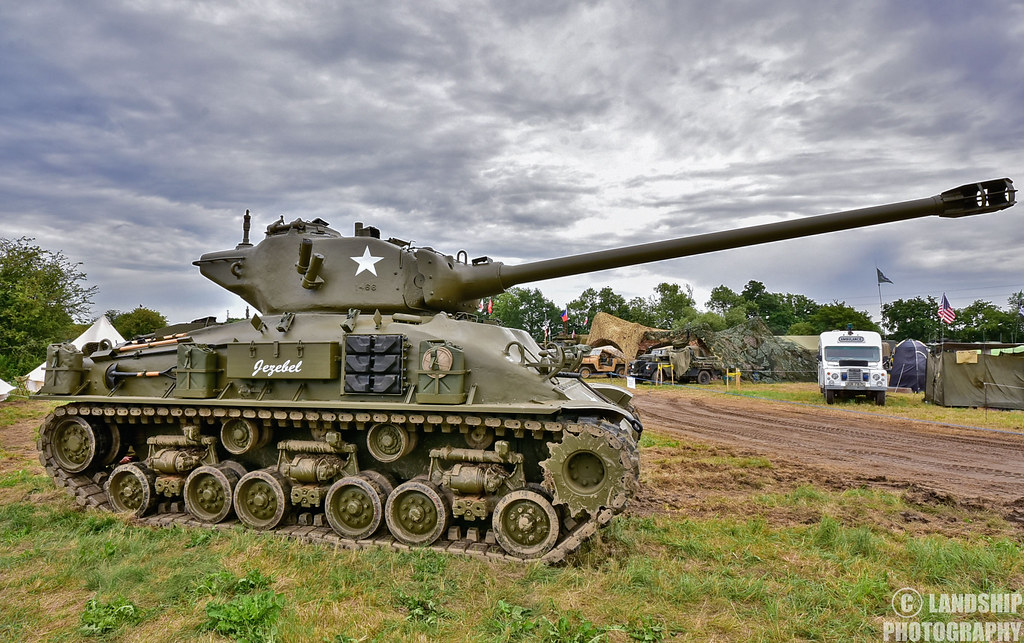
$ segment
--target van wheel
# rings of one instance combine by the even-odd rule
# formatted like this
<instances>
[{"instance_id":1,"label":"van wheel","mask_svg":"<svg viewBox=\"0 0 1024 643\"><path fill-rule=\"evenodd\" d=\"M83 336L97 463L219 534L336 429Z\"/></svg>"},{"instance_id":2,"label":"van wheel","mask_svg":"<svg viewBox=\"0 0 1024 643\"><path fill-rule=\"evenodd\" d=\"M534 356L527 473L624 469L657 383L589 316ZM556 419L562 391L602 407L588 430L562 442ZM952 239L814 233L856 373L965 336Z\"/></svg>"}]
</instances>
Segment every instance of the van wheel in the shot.
<instances>
[{"instance_id":1,"label":"van wheel","mask_svg":"<svg viewBox=\"0 0 1024 643\"><path fill-rule=\"evenodd\" d=\"M592 375L592 371L590 368L586 367L582 367L580 370L580 376L583 378L588 378Z\"/></svg>"},{"instance_id":2,"label":"van wheel","mask_svg":"<svg viewBox=\"0 0 1024 643\"><path fill-rule=\"evenodd\" d=\"M875 402L877 406L884 406L886 399L886 391L878 391L875 395Z\"/></svg>"},{"instance_id":3,"label":"van wheel","mask_svg":"<svg viewBox=\"0 0 1024 643\"><path fill-rule=\"evenodd\" d=\"M703 370L699 372L697 379L698 384L705 385L710 384L711 380L711 374L707 371Z\"/></svg>"},{"instance_id":4,"label":"van wheel","mask_svg":"<svg viewBox=\"0 0 1024 643\"><path fill-rule=\"evenodd\" d=\"M835 389L826 389L824 393L825 395L825 400L827 404L833 404L835 401Z\"/></svg>"}]
</instances>

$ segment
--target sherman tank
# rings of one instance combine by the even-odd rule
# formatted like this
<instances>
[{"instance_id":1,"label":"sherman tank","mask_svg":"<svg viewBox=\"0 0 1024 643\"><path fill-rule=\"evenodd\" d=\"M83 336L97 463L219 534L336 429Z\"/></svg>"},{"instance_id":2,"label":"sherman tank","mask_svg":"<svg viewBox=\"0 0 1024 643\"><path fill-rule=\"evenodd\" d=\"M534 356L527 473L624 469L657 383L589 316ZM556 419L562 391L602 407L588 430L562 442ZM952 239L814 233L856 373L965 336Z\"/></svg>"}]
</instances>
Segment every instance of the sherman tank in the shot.
<instances>
[{"instance_id":1,"label":"sherman tank","mask_svg":"<svg viewBox=\"0 0 1024 643\"><path fill-rule=\"evenodd\" d=\"M382 236L376 228L355 223L353 236L343 236L321 219L272 222L260 243L249 243L250 215L245 213L241 242L234 248L202 255L195 263L203 275L245 300L259 311L248 321L183 328L165 335L134 338L126 343L54 344L48 350L42 398L63 402L43 421L37 446L49 475L84 505L133 514L146 524L208 526L237 524L340 547L423 547L495 559L560 561L623 510L638 490L640 421L625 390L582 380L574 371L579 357L555 345L539 345L528 333L477 318L480 299L521 283L931 215L957 217L1005 209L1016 201L1012 181L1003 179L967 185L924 199L517 265L443 252Z\"/></svg>"}]
</instances>

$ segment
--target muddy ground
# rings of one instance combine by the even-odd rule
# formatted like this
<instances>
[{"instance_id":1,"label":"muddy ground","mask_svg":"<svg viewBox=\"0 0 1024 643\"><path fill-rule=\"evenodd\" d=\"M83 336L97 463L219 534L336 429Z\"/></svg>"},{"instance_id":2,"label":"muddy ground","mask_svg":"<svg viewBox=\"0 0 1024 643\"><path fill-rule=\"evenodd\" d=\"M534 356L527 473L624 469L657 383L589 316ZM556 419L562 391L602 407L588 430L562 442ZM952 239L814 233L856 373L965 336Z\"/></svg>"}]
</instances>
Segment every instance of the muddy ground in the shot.
<instances>
[{"instance_id":1,"label":"muddy ground","mask_svg":"<svg viewBox=\"0 0 1024 643\"><path fill-rule=\"evenodd\" d=\"M1024 524L1024 435L913 421L879 415L872 405L851 405L841 409L684 390L653 390L637 389L635 401L645 426L657 434L678 438L704 464L695 468L686 458L665 457L674 450L655 447L644 449L643 491L632 505L634 513L678 513L682 514L743 513L736 508L754 493L790 491L805 484L839 491L859 487L889 489L917 504L995 512L1012 522ZM910 512L902 517L907 523L930 522L930 515ZM706 465L710 455L724 460L721 468Z\"/></svg>"}]
</instances>

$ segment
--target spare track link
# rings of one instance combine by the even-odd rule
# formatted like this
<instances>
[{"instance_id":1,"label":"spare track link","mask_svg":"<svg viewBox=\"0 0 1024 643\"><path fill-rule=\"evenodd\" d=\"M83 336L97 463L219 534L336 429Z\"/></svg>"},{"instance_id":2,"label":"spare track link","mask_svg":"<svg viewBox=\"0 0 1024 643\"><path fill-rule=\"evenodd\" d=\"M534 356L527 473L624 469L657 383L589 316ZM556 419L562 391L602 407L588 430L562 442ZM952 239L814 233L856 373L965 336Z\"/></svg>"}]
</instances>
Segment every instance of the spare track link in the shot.
<instances>
[{"instance_id":1,"label":"spare track link","mask_svg":"<svg viewBox=\"0 0 1024 643\"><path fill-rule=\"evenodd\" d=\"M67 415L92 415L114 417L188 417L245 417L254 409L201 409L190 407L169 409L165 407L128 407L124 405L84 405L72 403L55 409L44 420L37 445L40 461L57 486L65 488L79 506L114 511L102 486L108 472L99 471L71 474L59 467L52 455L47 427L55 418ZM366 540L345 539L329 527L297 524L279 527L268 533L306 543L324 545L335 549L358 550L376 548L389 548L398 551L418 549L395 540L388 532ZM588 516L583 522L565 521L564 531L554 548L536 561L548 564L558 564L596 534L598 528L607 525L619 510L603 508L595 515ZM202 522L185 512L182 502L162 502L157 506L156 513L132 520L138 524L154 527L187 527L220 530L244 526L237 519L211 524ZM437 541L423 549L501 562L530 562L508 554L497 544L467 540L449 540L444 533ZM326 418L317 411L273 411L279 420L308 421L333 421L339 414ZM636 441L619 437L626 450L634 471L639 472L639 455ZM560 430L566 423L559 423Z\"/></svg>"}]
</instances>

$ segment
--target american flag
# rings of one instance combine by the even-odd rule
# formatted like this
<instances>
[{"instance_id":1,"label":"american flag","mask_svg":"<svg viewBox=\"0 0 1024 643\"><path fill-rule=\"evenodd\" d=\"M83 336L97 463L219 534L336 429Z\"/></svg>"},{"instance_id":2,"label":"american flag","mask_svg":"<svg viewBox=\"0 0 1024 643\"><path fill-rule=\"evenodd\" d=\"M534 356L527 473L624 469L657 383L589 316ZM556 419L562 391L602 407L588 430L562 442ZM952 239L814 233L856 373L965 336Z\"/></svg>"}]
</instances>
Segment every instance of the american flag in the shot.
<instances>
[{"instance_id":1,"label":"american flag","mask_svg":"<svg viewBox=\"0 0 1024 643\"><path fill-rule=\"evenodd\" d=\"M938 309L938 317L947 325L952 323L955 319L955 311L950 305L944 293L943 295L941 304Z\"/></svg>"}]
</instances>

